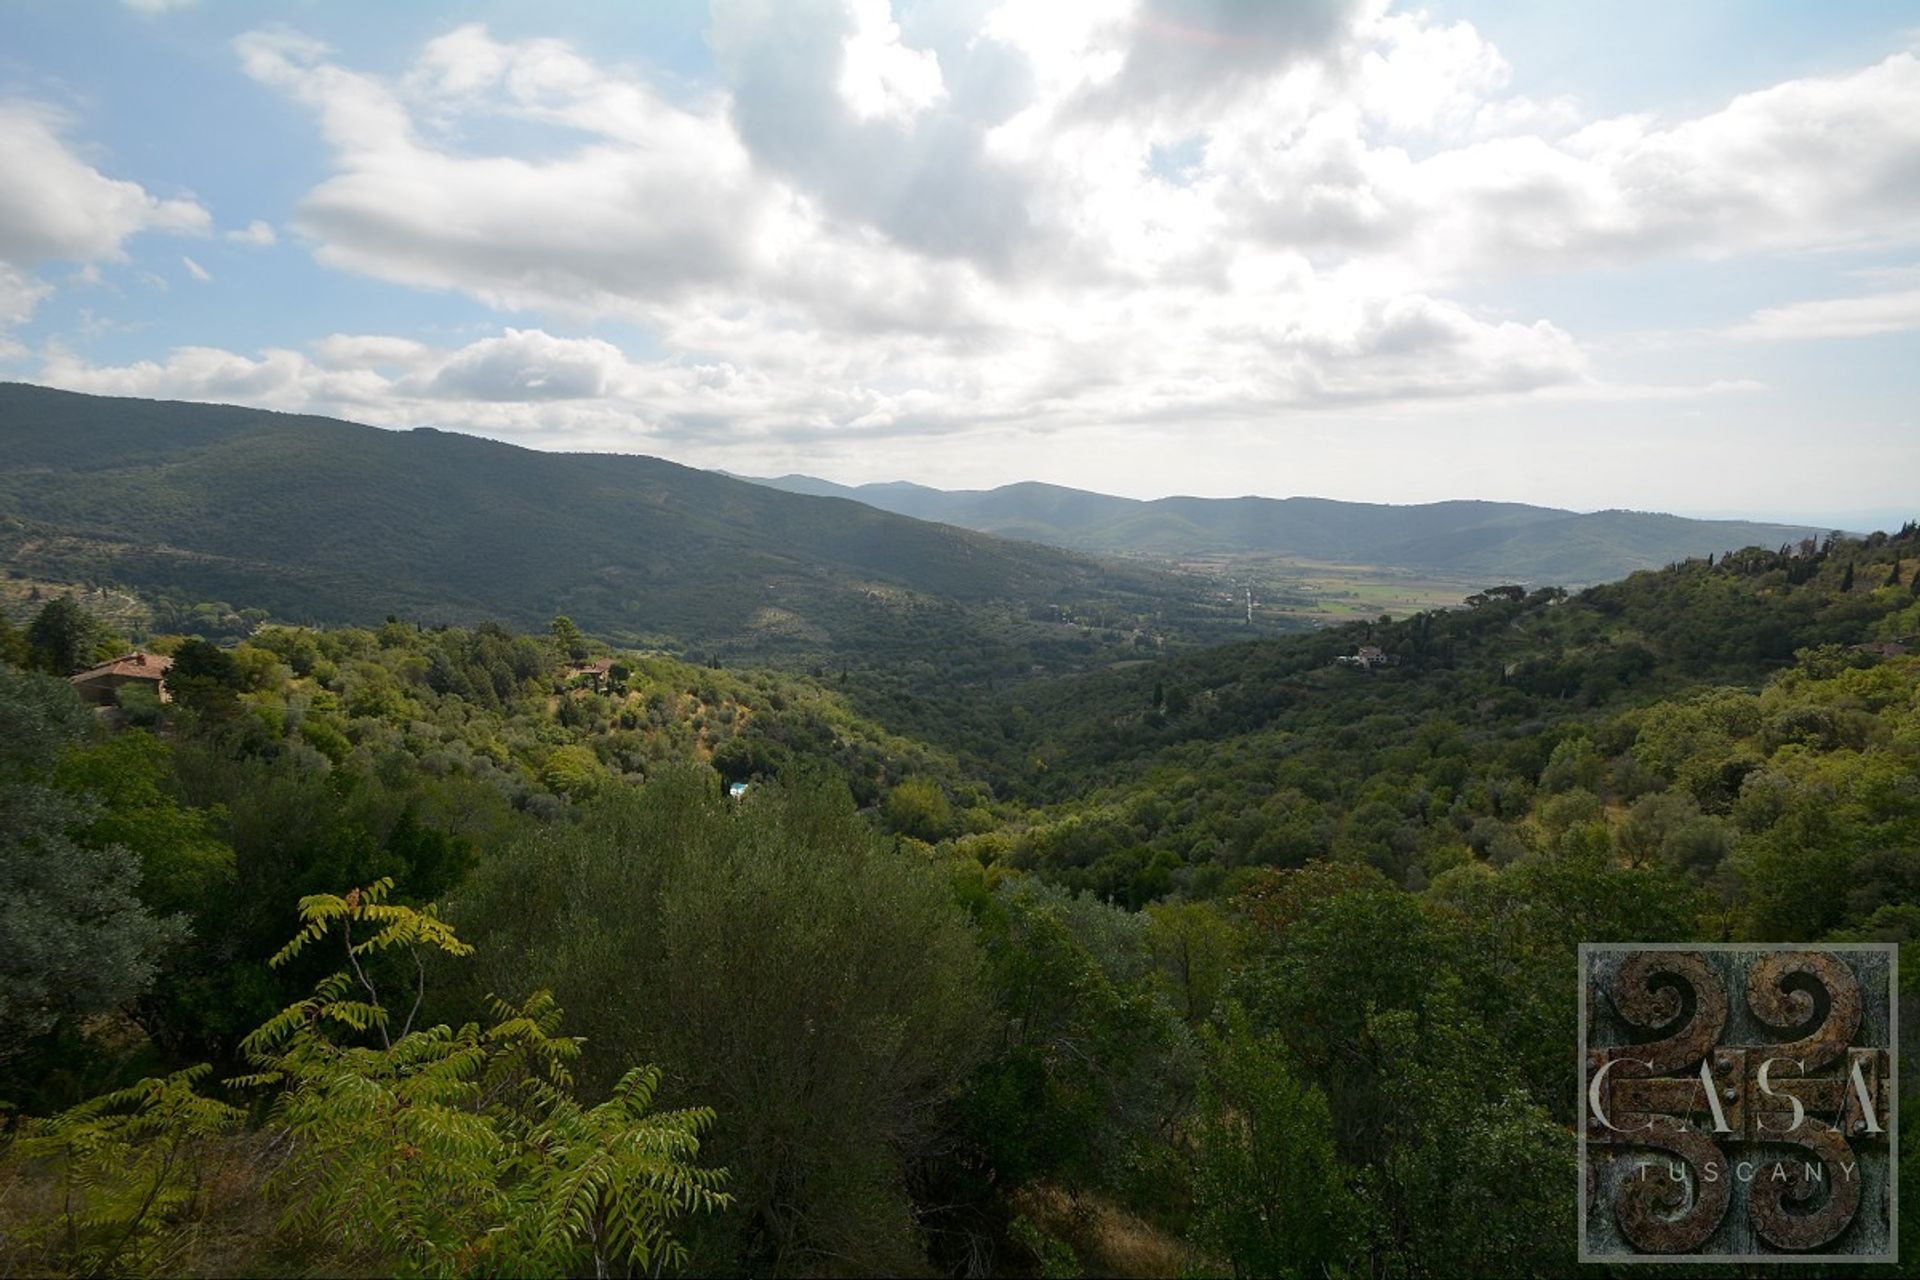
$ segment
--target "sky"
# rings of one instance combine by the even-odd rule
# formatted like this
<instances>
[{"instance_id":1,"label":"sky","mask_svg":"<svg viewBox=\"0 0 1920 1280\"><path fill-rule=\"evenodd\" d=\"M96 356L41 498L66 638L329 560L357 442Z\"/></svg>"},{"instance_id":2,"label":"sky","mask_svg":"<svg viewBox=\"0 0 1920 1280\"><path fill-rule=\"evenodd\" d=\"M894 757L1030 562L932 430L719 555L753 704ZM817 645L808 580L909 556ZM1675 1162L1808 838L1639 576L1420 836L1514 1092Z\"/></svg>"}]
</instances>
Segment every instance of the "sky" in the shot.
<instances>
[{"instance_id":1,"label":"sky","mask_svg":"<svg viewBox=\"0 0 1920 1280\"><path fill-rule=\"evenodd\" d=\"M1466 497L1847 523L1920 514L1920 6L1904 3L1451 0L1415 7L1378 0L736 0L553 4L234 0L0 0L0 377L105 394L213 401L479 434L537 448L646 453L737 473L977 487L1034 479L1135 496L1269 494L1405 503Z\"/></svg>"}]
</instances>

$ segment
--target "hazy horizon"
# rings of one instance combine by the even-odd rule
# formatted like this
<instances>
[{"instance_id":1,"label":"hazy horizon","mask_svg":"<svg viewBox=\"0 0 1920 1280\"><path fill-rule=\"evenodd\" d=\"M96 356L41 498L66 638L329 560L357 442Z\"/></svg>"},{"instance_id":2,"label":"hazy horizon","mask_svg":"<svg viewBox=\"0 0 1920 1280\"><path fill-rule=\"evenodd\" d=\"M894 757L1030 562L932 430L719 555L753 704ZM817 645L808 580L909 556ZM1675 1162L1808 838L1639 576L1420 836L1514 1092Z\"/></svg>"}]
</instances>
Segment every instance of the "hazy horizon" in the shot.
<instances>
[{"instance_id":1,"label":"hazy horizon","mask_svg":"<svg viewBox=\"0 0 1920 1280\"><path fill-rule=\"evenodd\" d=\"M806 470L783 471L776 474L756 474L633 448L566 449L536 441L514 440L464 428L457 424L360 422L349 416L322 414L343 421L386 430L404 431L426 429L529 448L655 457L667 462L711 471L748 482L763 483L803 478L853 489L868 485L904 484L951 492L984 492L1029 482L1148 502L1170 498L1232 499L1237 498L1291 499L1298 498L1388 506L1411 506L1460 501L1524 504L1561 509L1581 514L1618 510L1667 514L1695 520L1773 523L1863 533L1878 529L1891 531L1920 516L1920 509L1887 508L1842 512L1825 511L1781 513L1763 510L1702 510L1665 508L1617 500L1590 506L1568 506L1484 493L1460 493L1438 498L1402 501L1359 495L1316 492L1259 491L1225 488L1213 491L1102 488L1039 476L1026 476L989 485L954 485L911 476L896 476L873 480L844 480ZM234 402L183 397L154 397L226 406ZM47 385L23 380L14 380L33 387Z\"/></svg>"}]
</instances>

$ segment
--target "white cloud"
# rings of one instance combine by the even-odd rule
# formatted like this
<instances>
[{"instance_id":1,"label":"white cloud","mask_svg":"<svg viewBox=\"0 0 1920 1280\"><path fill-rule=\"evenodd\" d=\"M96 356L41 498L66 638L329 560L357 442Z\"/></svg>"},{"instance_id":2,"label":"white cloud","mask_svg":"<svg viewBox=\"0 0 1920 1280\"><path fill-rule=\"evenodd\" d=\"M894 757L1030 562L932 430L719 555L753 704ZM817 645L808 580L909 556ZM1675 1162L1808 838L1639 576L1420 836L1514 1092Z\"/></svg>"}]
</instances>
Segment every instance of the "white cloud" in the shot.
<instances>
[{"instance_id":1,"label":"white cloud","mask_svg":"<svg viewBox=\"0 0 1920 1280\"><path fill-rule=\"evenodd\" d=\"M0 262L0 336L4 336L7 330L25 323L32 315L38 304L53 292L53 287L28 276L5 262Z\"/></svg>"},{"instance_id":2,"label":"white cloud","mask_svg":"<svg viewBox=\"0 0 1920 1280\"><path fill-rule=\"evenodd\" d=\"M272 225L264 220L252 220L246 227L229 230L225 234L225 239L229 242L252 248L264 248L271 247L277 243L277 235Z\"/></svg>"},{"instance_id":3,"label":"white cloud","mask_svg":"<svg viewBox=\"0 0 1920 1280\"><path fill-rule=\"evenodd\" d=\"M1005 4L979 21L874 0L720 0L710 28L720 88L681 95L556 40L501 41L477 24L442 34L391 77L351 69L320 43L280 29L235 42L246 73L313 112L331 168L289 220L323 264L392 282L462 293L513 316L514 327L453 351L391 337L334 335L306 354L178 352L164 363L102 370L67 361L62 376L189 386L245 382L276 403L396 421L449 413L494 434L618 447L642 440L877 442L935 433L1205 430L1261 431L1324 407L1510 398L1671 399L1751 386L1736 370L1706 388L1604 378L1564 324L1460 302L1465 280L1484 298L1505 276L1616 264L1912 243L1920 191L1920 62L1907 53L1852 72L1775 84L1691 119L1589 118L1577 101L1513 96L1507 59L1475 28L1360 0L1278 5L1127 0L1081 5ZM638 362L599 338L555 335L605 318L640 325L665 355Z\"/></svg>"},{"instance_id":4,"label":"white cloud","mask_svg":"<svg viewBox=\"0 0 1920 1280\"><path fill-rule=\"evenodd\" d=\"M881 118L904 124L947 97L937 55L929 51L904 47L898 25L892 21L888 0L853 0L854 30L842 40L842 65L838 88L850 109L862 120Z\"/></svg>"},{"instance_id":5,"label":"white cloud","mask_svg":"<svg viewBox=\"0 0 1920 1280\"><path fill-rule=\"evenodd\" d=\"M197 4L199 0L121 0L126 7L142 14L156 15L192 7Z\"/></svg>"},{"instance_id":6,"label":"white cloud","mask_svg":"<svg viewBox=\"0 0 1920 1280\"><path fill-rule=\"evenodd\" d=\"M17 354L18 346L6 332L29 321L37 305L55 291L28 273L49 261L82 263L75 282L98 282L98 262L126 260L125 242L140 232L151 230L202 235L211 221L206 210L191 199L160 199L136 183L107 177L78 154L62 136L65 118L46 106L20 100L0 102L0 338Z\"/></svg>"},{"instance_id":7,"label":"white cloud","mask_svg":"<svg viewBox=\"0 0 1920 1280\"><path fill-rule=\"evenodd\" d=\"M1489 319L1381 273L1324 271L1299 254L1233 231L1217 184L1179 191L1143 172L1148 133L1062 142L1040 155L993 149L977 51L925 57L880 5L845 14L787 5L719 10L714 37L734 94L673 106L644 84L550 40L506 44L471 26L432 41L406 74L390 82L339 67L323 47L283 32L250 34L237 45L248 72L312 107L334 154L337 171L302 200L294 221L328 264L410 284L459 289L500 308L638 320L656 332L671 358L639 377L610 346L554 348L544 333L522 328L467 352L415 387L484 403L622 398L639 386L676 386L676 368L726 368L731 396L634 408L664 424L725 421L740 432L924 430L1027 418L1038 427L1266 414L1295 405L1498 393L1587 379L1586 363L1570 337L1552 324ZM1320 16L1257 29L1286 47L1249 54L1244 74L1295 64L1324 42ZM506 118L560 129L541 160L486 152L488 120ZM882 87L846 92L862 58L880 59ZM1030 49L1047 33L1029 23L1020 35Z\"/></svg>"},{"instance_id":8,"label":"white cloud","mask_svg":"<svg viewBox=\"0 0 1920 1280\"><path fill-rule=\"evenodd\" d=\"M313 344L320 366L329 370L354 370L384 368L416 369L431 361L432 351L426 344L412 339L390 336L333 334Z\"/></svg>"},{"instance_id":9,"label":"white cloud","mask_svg":"<svg viewBox=\"0 0 1920 1280\"><path fill-rule=\"evenodd\" d=\"M214 278L205 268L191 257L182 255L181 262L183 266L194 280L203 283L211 282Z\"/></svg>"},{"instance_id":10,"label":"white cloud","mask_svg":"<svg viewBox=\"0 0 1920 1280\"><path fill-rule=\"evenodd\" d=\"M421 109L478 122L494 112L598 134L586 144L543 160L469 153L435 144L411 115L402 88L333 66L320 45L285 33L253 33L237 42L247 73L313 107L339 162L339 172L308 194L294 218L295 227L319 242L322 262L379 277L432 288L460 288L501 307L541 307L602 314L632 310L718 275L738 275L756 228L774 212L758 191L738 142L718 117L677 111L640 84L611 78L556 41L499 46L467 28L430 44L410 85L431 96Z\"/></svg>"},{"instance_id":11,"label":"white cloud","mask_svg":"<svg viewBox=\"0 0 1920 1280\"><path fill-rule=\"evenodd\" d=\"M596 339L561 339L538 330L507 329L503 336L478 341L460 350L436 371L428 388L432 394L446 398L491 401L526 401L602 399L613 393L627 360L612 344Z\"/></svg>"},{"instance_id":12,"label":"white cloud","mask_svg":"<svg viewBox=\"0 0 1920 1280\"><path fill-rule=\"evenodd\" d=\"M122 260L125 240L146 229L202 235L211 223L207 210L191 199L161 199L150 194L137 183L109 178L77 155L60 136L60 118L46 108L18 101L0 103L0 258L20 266L50 260Z\"/></svg>"},{"instance_id":13,"label":"white cloud","mask_svg":"<svg viewBox=\"0 0 1920 1280\"><path fill-rule=\"evenodd\" d=\"M1728 330L1727 336L1739 339L1770 341L1862 337L1920 329L1920 289L1897 292L1806 301L1758 311L1745 322Z\"/></svg>"}]
</instances>

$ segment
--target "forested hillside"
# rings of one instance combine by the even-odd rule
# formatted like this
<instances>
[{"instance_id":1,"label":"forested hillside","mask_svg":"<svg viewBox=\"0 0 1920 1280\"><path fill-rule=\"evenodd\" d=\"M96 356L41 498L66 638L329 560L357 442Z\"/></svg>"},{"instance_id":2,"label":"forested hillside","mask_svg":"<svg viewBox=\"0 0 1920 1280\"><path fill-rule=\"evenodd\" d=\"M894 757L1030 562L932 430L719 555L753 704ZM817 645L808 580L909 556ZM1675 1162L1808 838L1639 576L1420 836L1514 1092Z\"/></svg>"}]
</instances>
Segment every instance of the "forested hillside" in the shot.
<instances>
[{"instance_id":1,"label":"forested hillside","mask_svg":"<svg viewBox=\"0 0 1920 1280\"><path fill-rule=\"evenodd\" d=\"M495 619L527 627L564 612L592 631L618 640L762 658L853 660L925 652L943 640L959 650L1037 644L1041 658L1080 637L1079 617L1119 630L1208 635L1210 610L1191 581L882 513L863 504L795 496L649 457L544 453L429 429L403 432L225 406L93 397L19 384L0 384L0 563L35 577L128 585L171 605L223 600L299 622L375 624L390 613L455 624Z\"/></svg>"},{"instance_id":2,"label":"forested hillside","mask_svg":"<svg viewBox=\"0 0 1920 1280\"><path fill-rule=\"evenodd\" d=\"M0 1150L0 1270L70 1272L759 1273L1561 1275L1573 1269L1575 946L1594 939L1916 940L1920 916L1920 531L1696 561L1579 593L1492 587L1457 609L1187 653L1104 673L984 689L720 669L602 646L561 618L533 636L498 627L261 628L231 647L164 635L172 702L126 693L115 713L88 716L59 675L123 643L63 601L0 638L0 929L59 945L8 949L0 967L0 1096L18 1110ZM1904 1147L1903 1253L1920 1246L1920 1159Z\"/></svg>"},{"instance_id":3,"label":"forested hillside","mask_svg":"<svg viewBox=\"0 0 1920 1280\"><path fill-rule=\"evenodd\" d=\"M805 476L789 475L757 482L791 492L855 499L880 509L1008 537L1095 553L1177 557L1199 554L1279 554L1303 560L1393 567L1543 585L1586 585L1620 578L1631 572L1756 544L1772 547L1825 532L1797 526L1745 521L1696 520L1656 513L1615 510L1582 513L1517 503L1454 501L1394 506L1303 497L1167 498L1145 501L1032 482L1016 483L985 491L948 491L899 482L844 486Z\"/></svg>"}]
</instances>

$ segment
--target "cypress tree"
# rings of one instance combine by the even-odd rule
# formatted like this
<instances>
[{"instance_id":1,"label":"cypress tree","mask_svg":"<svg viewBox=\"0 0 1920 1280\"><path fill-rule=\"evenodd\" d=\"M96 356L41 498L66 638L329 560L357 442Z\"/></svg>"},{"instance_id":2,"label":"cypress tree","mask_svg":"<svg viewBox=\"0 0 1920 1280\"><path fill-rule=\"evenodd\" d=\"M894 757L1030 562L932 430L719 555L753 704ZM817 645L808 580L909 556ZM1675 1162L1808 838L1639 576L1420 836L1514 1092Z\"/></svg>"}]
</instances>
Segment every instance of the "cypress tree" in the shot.
<instances>
[{"instance_id":1,"label":"cypress tree","mask_svg":"<svg viewBox=\"0 0 1920 1280\"><path fill-rule=\"evenodd\" d=\"M1851 591L1854 585L1855 570L1853 562L1849 561L1844 572L1840 588L1842 593Z\"/></svg>"}]
</instances>

